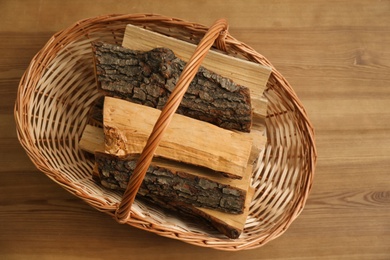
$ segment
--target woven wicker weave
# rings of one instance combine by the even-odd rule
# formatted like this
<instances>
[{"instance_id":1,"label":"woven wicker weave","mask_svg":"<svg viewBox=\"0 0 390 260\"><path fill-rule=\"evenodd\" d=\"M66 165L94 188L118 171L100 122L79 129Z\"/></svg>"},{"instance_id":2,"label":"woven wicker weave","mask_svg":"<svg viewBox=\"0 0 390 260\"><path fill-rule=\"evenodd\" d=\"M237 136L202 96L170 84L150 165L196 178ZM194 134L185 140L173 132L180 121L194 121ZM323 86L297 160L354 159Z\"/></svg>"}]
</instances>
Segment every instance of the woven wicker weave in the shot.
<instances>
[{"instance_id":1,"label":"woven wicker weave","mask_svg":"<svg viewBox=\"0 0 390 260\"><path fill-rule=\"evenodd\" d=\"M159 15L137 14L135 15L109 15L83 20L55 34L33 59L20 82L15 108L15 117L19 139L34 164L49 177L73 194L81 198L98 210L117 217L117 221L126 223L132 226L195 245L233 251L255 248L261 246L282 234L302 211L311 188L316 160L316 153L313 129L303 107L292 88L279 72L261 55L245 44L232 37L225 29L224 21L216 25L218 32L223 31L223 35L217 39L216 47L230 54L271 67L272 72L264 94L268 101L268 108L266 122L268 142L261 156L260 168L254 175L252 183L256 190L243 234L237 239L229 239L211 230L206 230L195 223L182 221L164 212L125 195L126 202L122 199L123 193L106 190L95 183L91 178L93 163L78 147L78 143L87 121L90 107L99 96L95 81L90 42L98 40L121 45L126 24L133 24L183 40L198 44L209 29L205 26Z\"/></svg>"}]
</instances>

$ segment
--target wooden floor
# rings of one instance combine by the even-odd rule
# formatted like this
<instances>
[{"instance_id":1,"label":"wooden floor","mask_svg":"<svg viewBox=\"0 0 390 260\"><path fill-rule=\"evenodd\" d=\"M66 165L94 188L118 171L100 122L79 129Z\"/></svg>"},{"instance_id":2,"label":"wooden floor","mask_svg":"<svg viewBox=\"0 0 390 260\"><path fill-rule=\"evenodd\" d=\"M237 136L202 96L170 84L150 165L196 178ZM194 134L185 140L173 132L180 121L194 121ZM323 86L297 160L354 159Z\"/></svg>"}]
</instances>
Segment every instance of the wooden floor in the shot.
<instances>
[{"instance_id":1,"label":"wooden floor","mask_svg":"<svg viewBox=\"0 0 390 260\"><path fill-rule=\"evenodd\" d=\"M224 0L204 1L158 1L140 0L128 1L79 0L61 1L37 0L25 1L1 0L0 5L2 18L0 25L0 165L0 259L240 259L390 259L390 1L351 1L347 0L289 1L228 1ZM302 213L283 235L257 249L232 253L194 246L117 223L107 215L97 211L67 192L40 172L36 170L17 140L13 115L13 108L19 81L33 56L45 44L52 34L84 18L111 13L142 13L162 14L208 25L218 18L225 17L229 20L231 34L266 56L291 84L304 105L315 128L318 157L314 184L305 208Z\"/></svg>"}]
</instances>

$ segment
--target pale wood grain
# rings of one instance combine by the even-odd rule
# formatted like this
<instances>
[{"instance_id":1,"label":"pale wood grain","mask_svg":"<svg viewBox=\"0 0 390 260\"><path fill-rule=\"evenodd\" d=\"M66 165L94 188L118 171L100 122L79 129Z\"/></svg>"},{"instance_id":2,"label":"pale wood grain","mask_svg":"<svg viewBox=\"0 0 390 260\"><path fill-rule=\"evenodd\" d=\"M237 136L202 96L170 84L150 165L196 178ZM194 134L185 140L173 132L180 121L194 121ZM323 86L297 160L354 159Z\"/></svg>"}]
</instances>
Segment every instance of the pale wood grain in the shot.
<instances>
[{"instance_id":1,"label":"pale wood grain","mask_svg":"<svg viewBox=\"0 0 390 260\"><path fill-rule=\"evenodd\" d=\"M155 151L155 155L163 158L200 166L220 172L225 173L233 178L244 178L252 148L253 140L250 134L237 132L226 130L205 122L180 115L175 114L163 136L160 144ZM124 156L128 154L140 154L143 150L157 120L161 112L157 109L147 107L123 100L109 97L105 97L103 115L104 121L105 145L105 149L108 153L119 156Z\"/></svg>"},{"instance_id":2,"label":"pale wood grain","mask_svg":"<svg viewBox=\"0 0 390 260\"><path fill-rule=\"evenodd\" d=\"M390 167L390 90L389 85L390 50L390 3L386 1L302 1L177 1L116 1L115 5L105 1L10 1L1 1L2 19L0 26L0 114L2 118L0 137L0 161L2 165L0 176L0 259L112 259L117 258L140 259L379 259L390 259L390 203L389 199ZM44 44L52 33L66 27L80 19L104 13L131 13L152 12L165 14L208 25L217 18L225 17L229 20L231 34L266 56L292 85L304 105L315 128L318 153L318 160L314 184L305 208L302 213L282 236L258 249L234 253L222 252L193 246L116 223L105 214L96 211L69 194L33 167L17 141L12 120L12 111L19 79L33 56Z\"/></svg>"}]
</instances>

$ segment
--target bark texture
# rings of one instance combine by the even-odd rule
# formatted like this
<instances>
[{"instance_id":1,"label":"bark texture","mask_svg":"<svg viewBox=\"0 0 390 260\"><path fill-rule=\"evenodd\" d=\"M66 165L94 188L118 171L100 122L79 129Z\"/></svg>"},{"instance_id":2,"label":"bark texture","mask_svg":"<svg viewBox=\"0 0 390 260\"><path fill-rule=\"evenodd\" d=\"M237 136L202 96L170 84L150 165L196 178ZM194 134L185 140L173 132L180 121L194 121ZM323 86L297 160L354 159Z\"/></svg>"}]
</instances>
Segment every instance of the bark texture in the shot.
<instances>
[{"instance_id":1,"label":"bark texture","mask_svg":"<svg viewBox=\"0 0 390 260\"><path fill-rule=\"evenodd\" d=\"M185 66L185 62L176 57L171 50L164 48L157 48L147 52L129 50L120 46L96 42L93 45L96 70L97 85L104 94L156 108L162 109L175 86ZM248 88L236 84L229 79L201 67L197 73L182 101L177 113L214 124L220 127L228 129L249 132L252 124L252 114L250 92Z\"/></svg>"},{"instance_id":2,"label":"bark texture","mask_svg":"<svg viewBox=\"0 0 390 260\"><path fill-rule=\"evenodd\" d=\"M203 207L234 214L242 214L245 206L246 191L212 181L206 178L196 176L170 168L159 167L152 163L149 167L143 182L138 192L138 194L148 198L154 201L168 201L172 203L184 203L199 207ZM136 166L137 158L120 158L103 153L95 152L95 158L101 182L102 185L113 190L125 190L129 179Z\"/></svg>"},{"instance_id":3,"label":"bark texture","mask_svg":"<svg viewBox=\"0 0 390 260\"><path fill-rule=\"evenodd\" d=\"M222 234L232 239L238 238L242 234L243 229L232 226L228 224L222 220L206 213L200 209L182 202L175 201L171 201L163 198L151 197L143 197L141 198L156 205L164 209L168 209L168 210L179 213L181 216L185 216L197 222L201 221L209 225L217 230Z\"/></svg>"}]
</instances>

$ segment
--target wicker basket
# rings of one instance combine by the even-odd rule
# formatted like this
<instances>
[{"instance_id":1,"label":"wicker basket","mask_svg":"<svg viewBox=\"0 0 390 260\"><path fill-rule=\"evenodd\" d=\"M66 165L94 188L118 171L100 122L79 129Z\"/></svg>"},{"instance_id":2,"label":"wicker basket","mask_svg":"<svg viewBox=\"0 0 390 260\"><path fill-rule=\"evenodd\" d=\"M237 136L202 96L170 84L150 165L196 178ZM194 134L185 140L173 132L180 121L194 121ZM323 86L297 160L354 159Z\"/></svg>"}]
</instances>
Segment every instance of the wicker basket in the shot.
<instances>
[{"instance_id":1,"label":"wicker basket","mask_svg":"<svg viewBox=\"0 0 390 260\"><path fill-rule=\"evenodd\" d=\"M316 160L316 153L313 129L302 105L291 87L279 72L261 55L245 44L235 39L226 30L222 37L217 37L216 47L230 54L272 67L272 72L264 94L269 102L266 121L268 142L262 155L260 168L253 177L252 184L255 188L255 193L244 231L238 239L229 239L211 230L205 230L195 223L182 221L167 213L136 200L129 203L122 203L127 195L102 188L90 178L94 163L79 150L78 142L86 124L90 107L99 96L96 86L92 61L91 42L98 40L121 45L126 24L133 24L199 45L209 28L204 26L169 17L149 14L137 14L135 15L107 15L80 21L66 29L56 33L33 59L20 82L14 113L17 127L18 138L36 167L68 191L82 199L98 210L116 217L118 221L127 223L132 226L199 246L234 251L259 247L284 233L291 223L302 211L311 188Z\"/></svg>"}]
</instances>

